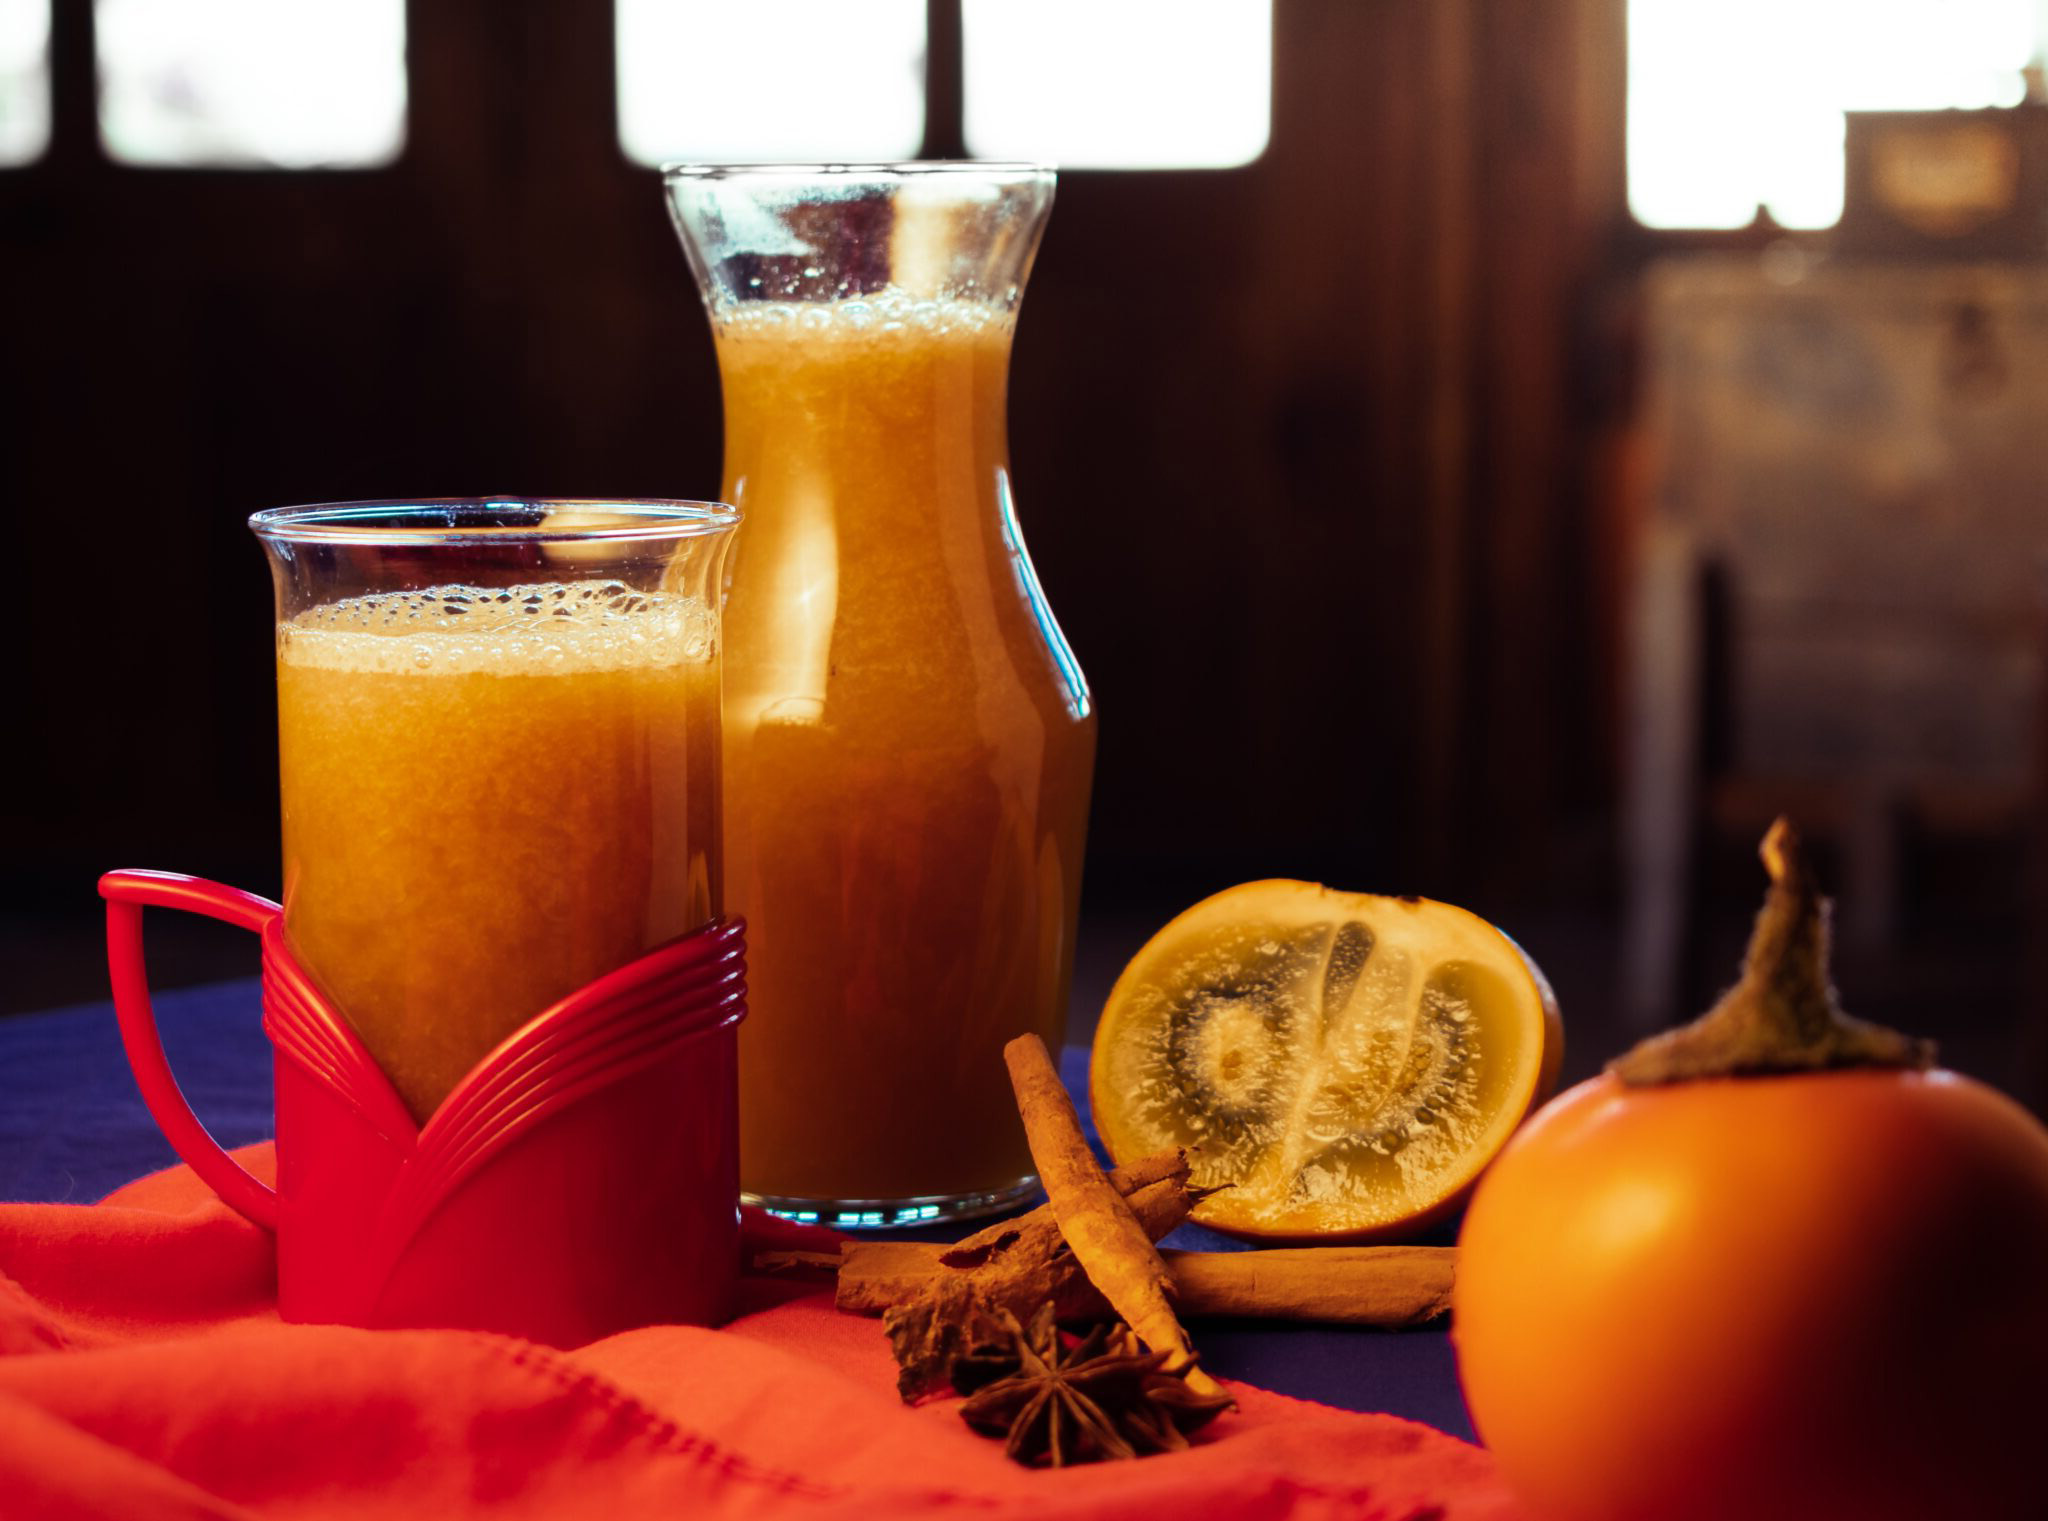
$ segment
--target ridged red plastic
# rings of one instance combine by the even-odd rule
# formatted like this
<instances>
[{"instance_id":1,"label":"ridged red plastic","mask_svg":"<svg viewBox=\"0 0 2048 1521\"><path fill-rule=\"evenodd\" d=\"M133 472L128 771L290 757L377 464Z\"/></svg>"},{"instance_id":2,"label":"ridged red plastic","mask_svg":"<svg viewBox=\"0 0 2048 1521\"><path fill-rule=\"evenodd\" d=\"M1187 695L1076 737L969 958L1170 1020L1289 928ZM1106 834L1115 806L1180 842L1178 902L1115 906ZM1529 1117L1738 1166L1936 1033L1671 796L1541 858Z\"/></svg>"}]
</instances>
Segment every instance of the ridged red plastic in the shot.
<instances>
[{"instance_id":1,"label":"ridged red plastic","mask_svg":"<svg viewBox=\"0 0 2048 1521\"><path fill-rule=\"evenodd\" d=\"M125 1048L148 1108L178 1153L233 1208L278 1235L280 1314L289 1321L492 1330L564 1347L651 1323L716 1324L729 1314L739 1268L737 1026L746 1011L742 922L721 919L600 978L531 1019L480 1062L424 1124L417 1127L381 1069L288 950L278 904L217 883L163 872L119 871L104 875L110 976ZM144 906L183 908L256 931L261 938L264 1027L274 1051L278 1178L274 1191L239 1166L198 1122L172 1075L157 1032L143 964L141 918Z\"/></svg>"}]
</instances>

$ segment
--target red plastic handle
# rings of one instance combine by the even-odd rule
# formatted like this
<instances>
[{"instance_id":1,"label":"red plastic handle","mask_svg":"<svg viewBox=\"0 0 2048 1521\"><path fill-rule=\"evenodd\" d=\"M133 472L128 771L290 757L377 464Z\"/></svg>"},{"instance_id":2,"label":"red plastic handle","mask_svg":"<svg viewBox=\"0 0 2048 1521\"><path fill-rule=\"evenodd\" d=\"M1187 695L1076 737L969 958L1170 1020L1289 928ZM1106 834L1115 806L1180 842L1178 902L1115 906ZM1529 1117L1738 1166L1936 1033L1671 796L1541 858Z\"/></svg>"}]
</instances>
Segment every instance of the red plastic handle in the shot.
<instances>
[{"instance_id":1,"label":"red plastic handle","mask_svg":"<svg viewBox=\"0 0 2048 1521\"><path fill-rule=\"evenodd\" d=\"M270 900L207 880L171 873L123 869L102 876L98 890L107 903L107 953L115 1008L125 1050L148 1110L179 1156L231 1207L259 1226L275 1231L279 1208L275 1191L235 1162L197 1119L169 1067L151 1004L143 953L142 911L145 906L177 908L260 932L282 909Z\"/></svg>"}]
</instances>

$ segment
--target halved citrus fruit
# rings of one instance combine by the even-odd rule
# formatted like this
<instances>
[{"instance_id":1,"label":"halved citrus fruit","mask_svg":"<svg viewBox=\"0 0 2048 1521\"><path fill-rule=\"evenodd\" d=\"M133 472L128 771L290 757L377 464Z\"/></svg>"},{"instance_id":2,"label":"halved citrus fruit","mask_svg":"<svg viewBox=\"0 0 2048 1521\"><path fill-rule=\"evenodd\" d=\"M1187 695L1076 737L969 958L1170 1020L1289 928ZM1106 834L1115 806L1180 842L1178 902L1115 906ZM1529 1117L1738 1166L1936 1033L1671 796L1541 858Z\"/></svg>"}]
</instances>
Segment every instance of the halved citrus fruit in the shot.
<instances>
[{"instance_id":1,"label":"halved citrus fruit","mask_svg":"<svg viewBox=\"0 0 2048 1521\"><path fill-rule=\"evenodd\" d=\"M1267 879L1210 896L1172 921L1146 944L1115 983L1096 1030L1090 1096L1098 1132L1119 1164L1177 1145L1189 1150L1192 1185L1219 1190L1196 1207L1196 1221L1231 1234L1264 1239L1394 1239L1416 1233L1457 1206L1479 1174L1555 1082L1563 1041L1555 1000L1539 970L1504 933L1466 910L1435 901L1340 892L1307 882Z\"/></svg>"}]
</instances>

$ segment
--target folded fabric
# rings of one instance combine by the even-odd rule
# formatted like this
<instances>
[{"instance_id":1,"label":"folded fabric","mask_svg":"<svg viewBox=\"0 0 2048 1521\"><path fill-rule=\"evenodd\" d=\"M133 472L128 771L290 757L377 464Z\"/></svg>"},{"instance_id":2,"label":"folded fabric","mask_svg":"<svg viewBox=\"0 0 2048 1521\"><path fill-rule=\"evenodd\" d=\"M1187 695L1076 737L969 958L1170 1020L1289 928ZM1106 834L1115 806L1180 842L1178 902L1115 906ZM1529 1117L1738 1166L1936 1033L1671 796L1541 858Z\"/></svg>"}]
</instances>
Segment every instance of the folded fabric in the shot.
<instances>
[{"instance_id":1,"label":"folded fabric","mask_svg":"<svg viewBox=\"0 0 2048 1521\"><path fill-rule=\"evenodd\" d=\"M1189 1453L1056 1471L1024 1470L963 1424L951 1399L906 1408L896 1398L889 1350L875 1322L837 1314L824 1292L749 1282L744 1314L719 1331L661 1325L563 1352L484 1334L285 1325L276 1318L272 1244L179 1167L127 1186L97 1206L0 1204L0 1514L9 1518L418 1516L835 1518L957 1515L1095 1518L1178 1513L1213 1518L1347 1517L1359 1521L1519 1521L1486 1453L1427 1427L1391 1417L1341 1412L1237 1384L1240 1409L1212 1425ZM268 1145L238 1153L250 1170L270 1176Z\"/></svg>"}]
</instances>

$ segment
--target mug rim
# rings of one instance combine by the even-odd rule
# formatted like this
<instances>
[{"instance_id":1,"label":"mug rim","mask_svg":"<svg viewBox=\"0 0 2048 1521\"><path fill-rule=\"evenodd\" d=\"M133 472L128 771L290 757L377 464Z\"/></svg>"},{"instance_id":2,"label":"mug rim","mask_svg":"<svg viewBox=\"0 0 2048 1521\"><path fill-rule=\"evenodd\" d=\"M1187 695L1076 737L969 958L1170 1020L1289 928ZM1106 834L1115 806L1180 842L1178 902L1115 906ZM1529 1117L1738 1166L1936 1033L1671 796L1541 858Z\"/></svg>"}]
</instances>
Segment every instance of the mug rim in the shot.
<instances>
[{"instance_id":1,"label":"mug rim","mask_svg":"<svg viewBox=\"0 0 2048 1521\"><path fill-rule=\"evenodd\" d=\"M353 544L357 545L553 543L663 541L706 537L730 531L744 516L738 506L707 500L652 498L587 498L498 496L366 499L294 505L263 510L249 516L247 526L264 542ZM552 514L600 513L621 521L545 526ZM507 515L526 508L536 513L532 523L462 522L465 511L478 517Z\"/></svg>"}]
</instances>

